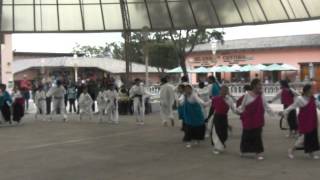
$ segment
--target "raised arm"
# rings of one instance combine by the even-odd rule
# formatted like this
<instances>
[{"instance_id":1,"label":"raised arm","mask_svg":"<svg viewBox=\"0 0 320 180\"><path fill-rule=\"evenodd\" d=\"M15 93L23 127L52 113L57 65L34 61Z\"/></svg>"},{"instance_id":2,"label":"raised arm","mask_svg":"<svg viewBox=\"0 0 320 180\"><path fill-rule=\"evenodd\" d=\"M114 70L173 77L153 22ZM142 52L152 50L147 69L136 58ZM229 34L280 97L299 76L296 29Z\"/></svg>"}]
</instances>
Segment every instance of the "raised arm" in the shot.
<instances>
[{"instance_id":1,"label":"raised arm","mask_svg":"<svg viewBox=\"0 0 320 180\"><path fill-rule=\"evenodd\" d=\"M292 88L290 88L290 89L294 96L301 96L301 94L299 92Z\"/></svg>"},{"instance_id":2,"label":"raised arm","mask_svg":"<svg viewBox=\"0 0 320 180\"><path fill-rule=\"evenodd\" d=\"M248 96L250 95L246 94L245 95L240 106L235 110L239 113L245 112L244 111L247 104L248 98Z\"/></svg>"},{"instance_id":3,"label":"raised arm","mask_svg":"<svg viewBox=\"0 0 320 180\"><path fill-rule=\"evenodd\" d=\"M208 106L212 103L210 102L211 101L205 102L199 97L197 93L195 93L193 94L196 101L197 102L203 106Z\"/></svg>"},{"instance_id":4,"label":"raised arm","mask_svg":"<svg viewBox=\"0 0 320 180\"><path fill-rule=\"evenodd\" d=\"M284 110L283 114L286 116L293 110L304 106L305 104L303 97L299 96L294 102L293 104L288 107L288 108Z\"/></svg>"},{"instance_id":5,"label":"raised arm","mask_svg":"<svg viewBox=\"0 0 320 180\"><path fill-rule=\"evenodd\" d=\"M280 99L282 91L281 89L280 91L278 91L276 95L269 101L271 103L277 100L278 99Z\"/></svg>"},{"instance_id":6,"label":"raised arm","mask_svg":"<svg viewBox=\"0 0 320 180\"><path fill-rule=\"evenodd\" d=\"M269 115L274 116L275 116L275 113L270 106L266 100L265 96L263 95L262 94L263 101L263 105L265 110Z\"/></svg>"},{"instance_id":7,"label":"raised arm","mask_svg":"<svg viewBox=\"0 0 320 180\"><path fill-rule=\"evenodd\" d=\"M227 98L226 102L229 106L232 111L236 114L238 114L238 112L233 99L231 96L227 96Z\"/></svg>"}]
</instances>

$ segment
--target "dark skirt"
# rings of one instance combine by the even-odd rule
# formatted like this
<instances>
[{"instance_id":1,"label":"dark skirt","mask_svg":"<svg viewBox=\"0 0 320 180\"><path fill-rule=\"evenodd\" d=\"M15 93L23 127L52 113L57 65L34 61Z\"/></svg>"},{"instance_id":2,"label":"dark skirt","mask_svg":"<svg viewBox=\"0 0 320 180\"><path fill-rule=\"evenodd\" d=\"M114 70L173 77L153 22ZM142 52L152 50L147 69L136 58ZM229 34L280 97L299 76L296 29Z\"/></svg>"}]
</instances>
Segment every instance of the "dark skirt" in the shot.
<instances>
[{"instance_id":1,"label":"dark skirt","mask_svg":"<svg viewBox=\"0 0 320 180\"><path fill-rule=\"evenodd\" d=\"M4 103L3 107L1 108L1 112L4 119L4 120L8 122L9 121L11 121L11 114L10 107L6 104L8 103Z\"/></svg>"},{"instance_id":2,"label":"dark skirt","mask_svg":"<svg viewBox=\"0 0 320 180\"><path fill-rule=\"evenodd\" d=\"M118 102L119 106L119 114L121 115L125 115L129 114L130 109L129 105L129 101L120 101Z\"/></svg>"},{"instance_id":3,"label":"dark skirt","mask_svg":"<svg viewBox=\"0 0 320 180\"><path fill-rule=\"evenodd\" d=\"M216 133L222 144L225 146L225 143L228 138L228 120L227 115L219 114L215 114L214 117L212 125L213 126L214 125ZM212 141L210 142L213 142L213 138ZM214 127L210 128L212 129ZM212 136L210 137L212 138Z\"/></svg>"},{"instance_id":4,"label":"dark skirt","mask_svg":"<svg viewBox=\"0 0 320 180\"><path fill-rule=\"evenodd\" d=\"M297 115L296 110L291 110L293 111L290 111L288 115L287 120L289 127L290 131L296 131L298 128L297 119ZM284 105L284 109L285 109L288 107Z\"/></svg>"},{"instance_id":5,"label":"dark skirt","mask_svg":"<svg viewBox=\"0 0 320 180\"><path fill-rule=\"evenodd\" d=\"M318 130L317 128L312 131L312 132L304 134L304 149L305 153L311 153L319 150L319 143L318 134Z\"/></svg>"},{"instance_id":6,"label":"dark skirt","mask_svg":"<svg viewBox=\"0 0 320 180\"><path fill-rule=\"evenodd\" d=\"M13 103L13 121L20 122L20 121L24 115L24 106L18 103Z\"/></svg>"},{"instance_id":7,"label":"dark skirt","mask_svg":"<svg viewBox=\"0 0 320 180\"><path fill-rule=\"evenodd\" d=\"M243 129L240 147L241 153L260 153L264 152L264 150L262 138L262 126L261 128L249 129Z\"/></svg>"},{"instance_id":8,"label":"dark skirt","mask_svg":"<svg viewBox=\"0 0 320 180\"><path fill-rule=\"evenodd\" d=\"M186 124L184 124L184 130L185 134L183 140L185 142L189 142L193 140L204 140L205 136L206 125L205 127L205 125L197 126L193 126Z\"/></svg>"}]
</instances>

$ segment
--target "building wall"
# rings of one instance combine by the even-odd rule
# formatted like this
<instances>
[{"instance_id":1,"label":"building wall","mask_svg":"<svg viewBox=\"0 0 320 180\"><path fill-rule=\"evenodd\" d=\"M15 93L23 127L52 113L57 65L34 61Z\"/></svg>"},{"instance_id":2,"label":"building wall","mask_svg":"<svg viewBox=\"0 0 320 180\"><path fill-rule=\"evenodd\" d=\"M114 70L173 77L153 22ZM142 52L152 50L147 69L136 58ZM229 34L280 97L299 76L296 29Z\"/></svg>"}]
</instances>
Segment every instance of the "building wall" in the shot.
<instances>
[{"instance_id":1,"label":"building wall","mask_svg":"<svg viewBox=\"0 0 320 180\"><path fill-rule=\"evenodd\" d=\"M280 49L253 50L237 51L219 52L214 56L211 51L203 52L198 52L190 54L187 58L187 66L192 67L198 67L206 64L195 60L196 59L207 59L202 57L212 57L210 64L211 66L218 65L228 65L237 64L241 65L252 64L261 64L284 63L289 64L294 66L300 69L300 63L313 63L320 62L320 48L284 48ZM281 74L281 78L287 77L293 78L297 76L299 77L300 73L299 71L296 73L288 72L284 72ZM231 74L229 73L225 73L221 76L227 80L230 80ZM196 81L196 75L192 74L192 82L195 83ZM250 76L251 78L255 77L256 72L251 72ZM258 73L260 78L264 78L262 73ZM264 73L266 77L267 73ZM245 59L247 60L240 60ZM320 81L320 79L317 80Z\"/></svg>"},{"instance_id":2,"label":"building wall","mask_svg":"<svg viewBox=\"0 0 320 180\"><path fill-rule=\"evenodd\" d=\"M12 66L13 57L12 52L12 43L11 34L5 34L4 37L4 44L1 44L1 82L8 85L8 88L11 88L12 86L13 77Z\"/></svg>"}]
</instances>

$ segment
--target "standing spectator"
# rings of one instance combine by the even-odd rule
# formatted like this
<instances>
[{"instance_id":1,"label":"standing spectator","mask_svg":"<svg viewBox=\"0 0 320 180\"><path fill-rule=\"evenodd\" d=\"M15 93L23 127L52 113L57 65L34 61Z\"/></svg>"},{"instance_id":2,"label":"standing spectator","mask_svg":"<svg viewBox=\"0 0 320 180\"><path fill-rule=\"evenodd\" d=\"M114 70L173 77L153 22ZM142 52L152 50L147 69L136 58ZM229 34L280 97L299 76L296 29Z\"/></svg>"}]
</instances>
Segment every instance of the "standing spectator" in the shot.
<instances>
[{"instance_id":1,"label":"standing spectator","mask_svg":"<svg viewBox=\"0 0 320 180\"><path fill-rule=\"evenodd\" d=\"M46 108L46 92L44 90L42 85L41 84L38 88L38 89L35 94L34 98L35 102L34 100L37 109L35 117L35 119L38 119L38 116L41 115L44 117L41 119L45 120ZM51 104L51 101L50 102Z\"/></svg>"},{"instance_id":2,"label":"standing spectator","mask_svg":"<svg viewBox=\"0 0 320 180\"><path fill-rule=\"evenodd\" d=\"M130 101L127 89L126 90L125 86L121 86L119 93L119 114L122 115L127 115L129 111L129 101Z\"/></svg>"},{"instance_id":3,"label":"standing spectator","mask_svg":"<svg viewBox=\"0 0 320 180\"><path fill-rule=\"evenodd\" d=\"M52 97L50 97L46 96L46 113L48 116L51 112L51 107ZM44 88L45 93L47 93L51 87L51 83L46 83L45 87Z\"/></svg>"},{"instance_id":4,"label":"standing spectator","mask_svg":"<svg viewBox=\"0 0 320 180\"><path fill-rule=\"evenodd\" d=\"M2 115L5 121L10 123L11 125L11 112L10 107L12 103L12 99L10 95L6 90L6 86L5 84L1 84L0 87L1 92L0 103L0 107Z\"/></svg>"},{"instance_id":5,"label":"standing spectator","mask_svg":"<svg viewBox=\"0 0 320 180\"><path fill-rule=\"evenodd\" d=\"M25 101L25 107L27 111L29 107L30 91L32 87L32 85L30 81L26 79L28 78L26 77L28 76L24 75L23 80L20 81L20 85L22 96L24 97Z\"/></svg>"},{"instance_id":6,"label":"standing spectator","mask_svg":"<svg viewBox=\"0 0 320 180\"><path fill-rule=\"evenodd\" d=\"M64 95L66 92L66 91L62 84L60 80L58 80L56 84L56 86L50 88L50 89L47 94L47 96L51 96L53 99L53 109L51 118L51 120L53 115L58 114L58 111L63 117L63 121L66 122L67 120L67 116L65 110L66 112L64 101Z\"/></svg>"},{"instance_id":7,"label":"standing spectator","mask_svg":"<svg viewBox=\"0 0 320 180\"><path fill-rule=\"evenodd\" d=\"M76 89L77 87L77 96L76 96L78 104L77 110L77 114L79 114L80 113L79 102L80 95L82 94L83 90L85 87L85 86L84 82L80 82L82 81L78 82Z\"/></svg>"},{"instance_id":8,"label":"standing spectator","mask_svg":"<svg viewBox=\"0 0 320 180\"><path fill-rule=\"evenodd\" d=\"M19 124L21 120L24 115L24 99L22 95L21 94L20 90L19 90L16 85L13 89L12 97L13 101L12 107L13 115L13 121L14 121Z\"/></svg>"},{"instance_id":9,"label":"standing spectator","mask_svg":"<svg viewBox=\"0 0 320 180\"><path fill-rule=\"evenodd\" d=\"M68 104L68 97L67 90L64 96L64 100L65 106L66 108ZM65 81L63 85L66 90L68 89L68 84L71 85Z\"/></svg>"},{"instance_id":10,"label":"standing spectator","mask_svg":"<svg viewBox=\"0 0 320 180\"><path fill-rule=\"evenodd\" d=\"M174 122L173 107L175 99L175 95L174 88L171 84L169 84L167 77L165 77L161 79L160 99L160 113L162 121L163 126L168 126L168 120L170 120L172 126L174 126Z\"/></svg>"},{"instance_id":11,"label":"standing spectator","mask_svg":"<svg viewBox=\"0 0 320 180\"><path fill-rule=\"evenodd\" d=\"M73 112L72 111L72 107L75 113L77 112L76 110L75 101L77 97L76 87L75 87L74 83L71 83L67 90L67 98L69 102L69 113Z\"/></svg>"},{"instance_id":12,"label":"standing spectator","mask_svg":"<svg viewBox=\"0 0 320 180\"><path fill-rule=\"evenodd\" d=\"M88 83L87 88L88 88L88 92L91 97L93 101L92 106L92 111L95 112L95 103L98 92L98 84L96 83L97 82L91 79Z\"/></svg>"}]
</instances>

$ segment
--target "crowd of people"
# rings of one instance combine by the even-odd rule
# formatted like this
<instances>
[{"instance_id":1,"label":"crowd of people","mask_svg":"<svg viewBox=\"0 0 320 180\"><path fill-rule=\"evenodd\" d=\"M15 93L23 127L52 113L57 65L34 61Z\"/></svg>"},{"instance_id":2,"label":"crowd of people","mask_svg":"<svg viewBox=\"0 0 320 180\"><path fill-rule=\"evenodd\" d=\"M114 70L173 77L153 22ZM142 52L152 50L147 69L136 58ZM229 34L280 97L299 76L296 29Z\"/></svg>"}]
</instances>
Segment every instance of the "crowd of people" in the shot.
<instances>
[{"instance_id":1,"label":"crowd of people","mask_svg":"<svg viewBox=\"0 0 320 180\"><path fill-rule=\"evenodd\" d=\"M76 83L60 80L48 83L34 82L32 83L24 77L24 79L15 84L12 93L7 92L4 84L0 84L0 108L2 112L0 115L0 123L5 124L11 124L14 122L20 123L20 121L24 115L29 109L29 104L31 97L36 107L35 118L37 120L51 121L56 116L60 116L65 123L68 119L68 113L74 113L78 114L79 120L86 119L93 119L93 115L97 115L99 122L106 122L115 124L119 124L119 113L124 115L129 114L134 114L138 125L144 125L144 119L145 113L150 113L150 108L147 103L147 100L150 95L146 90L141 79L135 79L130 89L128 91L125 86L118 87L113 78L109 75L104 79L100 81L92 79L84 80L80 80Z\"/></svg>"},{"instance_id":2,"label":"crowd of people","mask_svg":"<svg viewBox=\"0 0 320 180\"><path fill-rule=\"evenodd\" d=\"M289 127L289 132L288 137L297 138L296 142L288 151L288 157L294 159L294 151L302 149L313 159L319 159L319 156L313 153L319 150L317 108L320 109L320 96L316 100L312 85L308 84L303 87L301 94L289 86L288 81L284 80L280 81L281 89L269 102L263 94L261 79L253 79L250 84L244 86L244 95L237 99L231 95L227 86L219 83L213 76L207 78L209 83L206 87L204 82L200 82L198 87L196 88L189 84L187 77L182 77L181 82L176 88L169 84L167 77L162 79L162 85L160 94L161 114L162 122L164 126L168 126L168 120L171 120L172 127L174 126L173 109L177 108L179 118L182 122L182 131L184 132L183 141L188 149L198 144L208 136L211 141L214 154L220 154L225 151L228 134L232 129L228 122L228 113L230 108L234 114L239 115L242 125L242 133L240 145L240 155L243 156L254 154L258 160L264 160L263 129L265 122L265 112L274 117L278 116L282 119L286 119ZM269 104L272 103L279 98L284 107L283 111L276 112L272 110ZM299 109L298 117L296 109Z\"/></svg>"},{"instance_id":3,"label":"crowd of people","mask_svg":"<svg viewBox=\"0 0 320 180\"><path fill-rule=\"evenodd\" d=\"M161 78L160 99L160 113L163 126L176 126L174 113L177 109L178 117L182 123L183 138L186 148L190 148L206 138L210 139L214 154L218 155L225 151L229 131L233 131L227 120L230 108L234 114L239 115L242 125L242 133L240 145L240 155L254 154L258 160L264 160L263 130L265 123L265 111L272 116L278 116L286 119L289 127L288 137L297 138L295 145L288 150L288 158L294 159L294 151L302 149L313 159L320 159L314 152L319 151L317 107L320 109L320 100L315 98L315 93L312 85L308 84L304 86L301 94L289 86L289 82L285 80L281 81L281 90L271 100L267 101L263 93L261 79L253 79L249 85L245 85L243 96L237 99L230 94L227 86L218 82L213 76L208 76L208 84L200 82L197 88L188 83L188 79L185 75L177 86L172 85L167 77ZM98 112L94 114L101 122L119 123L119 112L124 115L129 108L134 115L137 125L145 125L146 99L151 96L146 89L140 79L136 79L129 90L123 86L118 89L113 80L110 78L98 83L92 80L66 84L58 79L54 85L38 83L34 90L33 96L29 93L32 87L31 83L23 79L13 90L11 94L6 90L6 85L0 83L0 120L10 124L14 122L19 123L25 112L29 107L28 100L32 97L37 109L35 119L49 121L59 114L64 122L68 120L66 107L69 103L69 113L79 113L79 120L86 119L92 119L97 106ZM276 113L271 109L269 104L277 100L281 100L284 110ZM297 109L300 109L297 116Z\"/></svg>"}]
</instances>

